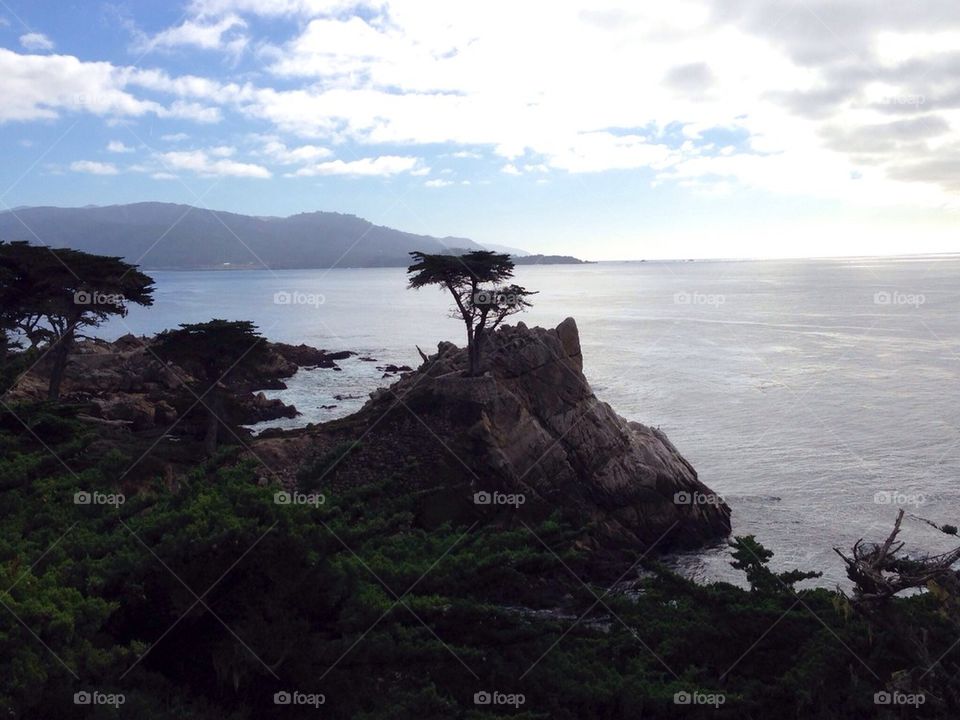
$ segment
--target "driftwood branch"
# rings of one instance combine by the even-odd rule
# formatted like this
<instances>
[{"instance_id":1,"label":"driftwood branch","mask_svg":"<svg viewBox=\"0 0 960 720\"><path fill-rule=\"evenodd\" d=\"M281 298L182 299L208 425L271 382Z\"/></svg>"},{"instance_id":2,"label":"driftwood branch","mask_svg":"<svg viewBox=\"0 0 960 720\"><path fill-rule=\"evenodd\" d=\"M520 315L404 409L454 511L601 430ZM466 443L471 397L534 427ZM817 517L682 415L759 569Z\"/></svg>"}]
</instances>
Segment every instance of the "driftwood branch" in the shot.
<instances>
[{"instance_id":1,"label":"driftwood branch","mask_svg":"<svg viewBox=\"0 0 960 720\"><path fill-rule=\"evenodd\" d=\"M892 530L882 544L867 544L861 539L856 542L850 558L838 549L834 549L847 565L847 575L855 585L853 601L855 607L859 605L880 603L906 590L925 588L932 581L940 581L947 578L953 579L954 573L951 568L960 558L960 548L938 555L913 558L899 555L905 543L897 541L905 511L900 510Z\"/></svg>"},{"instance_id":2,"label":"driftwood branch","mask_svg":"<svg viewBox=\"0 0 960 720\"><path fill-rule=\"evenodd\" d=\"M910 666L894 673L888 683L888 687L904 692L921 693L934 705L943 707L960 705L960 683L955 666L946 659L952 645L943 653L944 639L923 622L915 618L895 601L895 596L906 591L931 591L938 604L938 615L956 628L960 628L960 574L951 567L960 559L960 547L943 554L912 557L900 554L905 544L898 539L904 515L902 509L898 514L892 531L881 544L865 543L862 538L856 542L849 557L838 549L833 548L845 563L848 576L854 584L853 596L847 598L851 607L869 622L878 637L885 637L909 659Z\"/></svg>"}]
</instances>

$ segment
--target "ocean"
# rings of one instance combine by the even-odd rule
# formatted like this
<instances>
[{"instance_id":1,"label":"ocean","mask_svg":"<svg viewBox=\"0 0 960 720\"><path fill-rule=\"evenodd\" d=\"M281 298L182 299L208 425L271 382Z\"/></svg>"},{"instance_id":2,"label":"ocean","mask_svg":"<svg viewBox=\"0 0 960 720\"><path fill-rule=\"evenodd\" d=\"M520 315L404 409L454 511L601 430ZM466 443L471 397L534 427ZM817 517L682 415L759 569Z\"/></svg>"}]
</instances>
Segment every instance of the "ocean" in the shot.
<instances>
[{"instance_id":1,"label":"ocean","mask_svg":"<svg viewBox=\"0 0 960 720\"><path fill-rule=\"evenodd\" d=\"M820 586L846 585L842 563L831 548L848 549L857 539L880 540L886 536L900 507L909 513L901 537L918 552L952 548L951 539L918 519L960 525L960 257L770 261L639 262L517 267L516 282L537 291L532 309L516 319L549 327L573 315L580 329L586 375L598 397L627 418L660 427L699 472L700 478L732 506L734 534L751 534L775 553L773 567L823 570ZM329 270L150 272L157 282L155 304L99 328L101 337L152 333L184 323L220 318L254 320L268 339L360 353L341 364L343 371L300 371L285 390L266 393L297 405L300 418L268 424L290 426L337 417L357 409L372 389L387 382L377 368L387 363L419 365L418 346L429 354L441 339L464 344L464 326L450 316L447 296L437 289L407 290L403 268ZM722 546L670 558L675 567L699 580L737 580L726 547Z\"/></svg>"}]
</instances>

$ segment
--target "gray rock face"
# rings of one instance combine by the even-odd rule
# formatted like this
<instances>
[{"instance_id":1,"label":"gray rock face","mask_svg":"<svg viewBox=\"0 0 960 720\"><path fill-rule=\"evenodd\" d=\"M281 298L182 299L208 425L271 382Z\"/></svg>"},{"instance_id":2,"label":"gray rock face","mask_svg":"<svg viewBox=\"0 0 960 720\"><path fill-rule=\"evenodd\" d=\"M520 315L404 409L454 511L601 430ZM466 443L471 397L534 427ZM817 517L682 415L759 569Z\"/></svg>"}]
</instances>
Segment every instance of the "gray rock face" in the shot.
<instances>
[{"instance_id":1,"label":"gray rock face","mask_svg":"<svg viewBox=\"0 0 960 720\"><path fill-rule=\"evenodd\" d=\"M726 504L698 479L696 472L661 431L620 417L609 405L597 399L584 376L578 329L572 317L553 329L504 326L489 338L483 354L483 375L466 377L467 353L447 342L418 369L388 389L374 394L368 412L397 399L432 416L435 426L444 428L447 443L473 471L472 490L524 495L523 512L548 514L558 508L574 516L585 527L584 542L589 546L646 548L693 547L730 533L730 511Z\"/></svg>"},{"instance_id":2,"label":"gray rock face","mask_svg":"<svg viewBox=\"0 0 960 720\"><path fill-rule=\"evenodd\" d=\"M87 403L94 418L129 427L134 430L166 430L177 420L178 414L192 407L198 415L205 408L197 406L195 390L189 393L182 385L194 381L183 369L162 363L149 349L152 339L126 335L112 342L96 339L84 339L75 343L66 365L61 395L67 401ZM302 364L328 368L336 367L334 360L351 356L352 352L330 353L303 345L295 346L268 342L266 358L252 378L228 381L227 386L231 396L228 412L237 423L247 424L284 417L296 417L297 409L277 399L271 400L254 391L264 388L285 387L282 380L293 375ZM49 369L45 363L40 363L9 393L13 399L42 400L46 395Z\"/></svg>"}]
</instances>

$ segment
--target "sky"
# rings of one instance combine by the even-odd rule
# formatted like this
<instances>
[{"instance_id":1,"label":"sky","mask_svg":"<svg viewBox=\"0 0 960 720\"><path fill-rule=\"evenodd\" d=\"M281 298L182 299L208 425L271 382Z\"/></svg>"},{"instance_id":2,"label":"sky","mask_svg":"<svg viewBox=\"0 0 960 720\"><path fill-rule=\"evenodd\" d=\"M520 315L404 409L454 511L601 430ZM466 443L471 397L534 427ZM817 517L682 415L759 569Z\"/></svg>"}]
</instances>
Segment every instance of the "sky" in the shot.
<instances>
[{"instance_id":1,"label":"sky","mask_svg":"<svg viewBox=\"0 0 960 720\"><path fill-rule=\"evenodd\" d=\"M26 205L74 206L160 200L258 215L284 215L317 210L347 212L399 229L601 260L657 258L776 257L960 252L960 136L960 4L953 0L673 0L669 2L392 0L132 0L124 1L0 0L0 210Z\"/></svg>"}]
</instances>

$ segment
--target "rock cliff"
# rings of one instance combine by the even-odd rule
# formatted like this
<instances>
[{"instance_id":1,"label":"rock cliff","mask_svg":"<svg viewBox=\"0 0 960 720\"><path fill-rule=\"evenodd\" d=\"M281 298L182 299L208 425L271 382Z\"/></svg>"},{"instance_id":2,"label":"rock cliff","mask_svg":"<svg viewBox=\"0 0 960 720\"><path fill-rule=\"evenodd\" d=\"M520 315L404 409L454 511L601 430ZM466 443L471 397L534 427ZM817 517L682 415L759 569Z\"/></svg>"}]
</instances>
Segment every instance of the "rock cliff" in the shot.
<instances>
[{"instance_id":1,"label":"rock cliff","mask_svg":"<svg viewBox=\"0 0 960 720\"><path fill-rule=\"evenodd\" d=\"M504 326L490 337L483 356L483 375L468 378L466 351L446 342L417 371L406 374L392 386L376 390L359 414L307 431L284 450L283 439L267 439L261 448L273 461L331 454L331 448L359 440L360 448L333 468L320 472L319 485L335 492L338 484L394 477L396 483L421 492L422 519L426 522L475 519L511 523L541 519L559 511L583 530L581 544L594 549L632 549L694 547L730 533L730 510L698 477L696 472L660 430L623 419L594 395L584 375L578 328L571 317L554 329Z\"/></svg>"}]
</instances>

